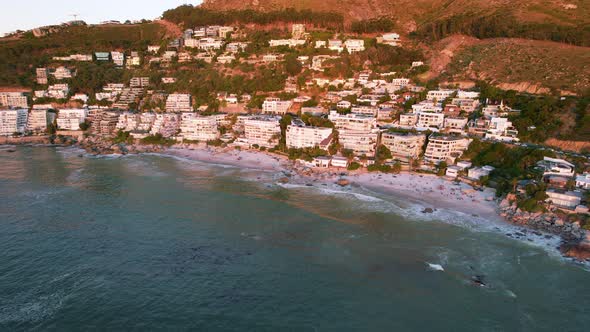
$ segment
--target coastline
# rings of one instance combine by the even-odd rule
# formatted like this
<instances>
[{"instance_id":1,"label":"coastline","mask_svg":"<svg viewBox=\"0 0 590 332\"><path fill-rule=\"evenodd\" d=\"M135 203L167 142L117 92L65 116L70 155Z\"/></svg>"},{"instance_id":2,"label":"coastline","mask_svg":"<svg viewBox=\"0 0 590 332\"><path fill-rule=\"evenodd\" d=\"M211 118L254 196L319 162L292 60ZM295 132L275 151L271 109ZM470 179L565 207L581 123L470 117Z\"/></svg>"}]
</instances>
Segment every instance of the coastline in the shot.
<instances>
[{"instance_id":1,"label":"coastline","mask_svg":"<svg viewBox=\"0 0 590 332\"><path fill-rule=\"evenodd\" d=\"M305 187L312 187L332 185L339 188L346 187L350 190L356 187L383 196L393 198L420 206L424 215L437 214L439 210L458 212L475 223L487 223L486 228L495 228L498 233L504 231L505 235L519 241L537 242L556 238L559 251L563 257L582 263L590 262L590 248L587 244L590 232L586 232L586 237L576 241L553 229L547 230L506 216L500 202L495 197L495 191L489 188L479 191L464 183L456 183L437 175L401 172L400 174L372 173L365 171L350 172L345 169L330 169L312 170L302 166L284 156L256 150L247 150L231 148L210 147L205 144L176 144L169 147L154 145L139 145L111 144L106 147L95 142L86 140L78 143L67 141L59 143L37 144L30 142L13 142L1 145L12 146L17 145L78 147L93 155L155 154L211 164L225 165L243 169L257 170L275 173L277 184L287 184ZM501 226L509 226L513 229L507 233ZM547 243L540 243L540 246L547 246Z\"/></svg>"}]
</instances>

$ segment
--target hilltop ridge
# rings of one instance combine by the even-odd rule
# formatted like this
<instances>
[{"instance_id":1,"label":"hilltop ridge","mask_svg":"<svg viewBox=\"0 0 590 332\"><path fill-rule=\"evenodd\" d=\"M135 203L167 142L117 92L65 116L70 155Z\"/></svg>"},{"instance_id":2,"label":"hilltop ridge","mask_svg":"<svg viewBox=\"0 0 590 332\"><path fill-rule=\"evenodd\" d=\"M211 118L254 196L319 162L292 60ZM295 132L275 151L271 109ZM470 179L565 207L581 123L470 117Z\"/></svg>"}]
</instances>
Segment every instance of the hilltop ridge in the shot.
<instances>
[{"instance_id":1,"label":"hilltop ridge","mask_svg":"<svg viewBox=\"0 0 590 332\"><path fill-rule=\"evenodd\" d=\"M590 3L582 0L327 0L323 1L301 0L205 0L200 7L213 10L237 10L250 9L260 11L268 11L288 8L303 9L308 9L316 11L334 11L340 13L348 20L355 20L368 19L383 16L389 16L402 23L410 23L407 27L411 27L412 22L417 25L430 21L455 15L468 14L475 16L496 13L507 15L513 15L523 22L538 23L547 23L561 25L585 25L590 23Z\"/></svg>"}]
</instances>

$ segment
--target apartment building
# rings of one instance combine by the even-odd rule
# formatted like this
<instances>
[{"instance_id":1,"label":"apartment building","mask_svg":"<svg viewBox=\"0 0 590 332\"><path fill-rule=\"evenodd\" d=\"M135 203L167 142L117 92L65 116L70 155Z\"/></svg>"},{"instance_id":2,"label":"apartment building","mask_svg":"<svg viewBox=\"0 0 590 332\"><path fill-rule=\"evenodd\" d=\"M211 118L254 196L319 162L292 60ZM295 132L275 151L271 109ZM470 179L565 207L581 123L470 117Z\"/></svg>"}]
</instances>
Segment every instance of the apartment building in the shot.
<instances>
[{"instance_id":1,"label":"apartment building","mask_svg":"<svg viewBox=\"0 0 590 332\"><path fill-rule=\"evenodd\" d=\"M180 125L181 136L183 140L200 141L209 141L219 139L219 134L218 125L216 117L212 116L204 117L198 116L194 113L189 116L183 116Z\"/></svg>"},{"instance_id":2,"label":"apartment building","mask_svg":"<svg viewBox=\"0 0 590 332\"><path fill-rule=\"evenodd\" d=\"M400 118L398 124L400 127L407 128L411 128L415 127L418 121L418 114L410 113L403 113L405 114L400 114Z\"/></svg>"},{"instance_id":3,"label":"apartment building","mask_svg":"<svg viewBox=\"0 0 590 332\"><path fill-rule=\"evenodd\" d=\"M0 92L0 106L19 108L28 108L28 99L24 92Z\"/></svg>"},{"instance_id":4,"label":"apartment building","mask_svg":"<svg viewBox=\"0 0 590 332\"><path fill-rule=\"evenodd\" d=\"M150 83L150 81L149 77L134 77L130 79L130 87L134 88L139 87L143 88L144 87L148 87Z\"/></svg>"},{"instance_id":5,"label":"apartment building","mask_svg":"<svg viewBox=\"0 0 590 332\"><path fill-rule=\"evenodd\" d=\"M165 138L169 138L177 135L180 130L180 124L181 118L179 114L156 114L153 124L150 131L151 135L160 134Z\"/></svg>"},{"instance_id":6,"label":"apartment building","mask_svg":"<svg viewBox=\"0 0 590 332\"><path fill-rule=\"evenodd\" d=\"M423 151L423 147L426 139L426 135L420 134L398 133L393 133L387 132L382 134L380 142L390 150L394 158L403 159L411 159L409 158L417 159Z\"/></svg>"},{"instance_id":7,"label":"apartment building","mask_svg":"<svg viewBox=\"0 0 590 332\"><path fill-rule=\"evenodd\" d=\"M424 155L424 162L436 164L445 161L450 164L453 164L457 158L461 156L468 147L472 140L467 138L448 136L437 136L433 135L429 138L429 142Z\"/></svg>"},{"instance_id":8,"label":"apartment building","mask_svg":"<svg viewBox=\"0 0 590 332\"><path fill-rule=\"evenodd\" d=\"M332 128L311 127L303 125L288 125L286 132L286 143L288 148L294 148L298 149L302 148L319 147L322 149L327 149L332 140Z\"/></svg>"},{"instance_id":9,"label":"apartment building","mask_svg":"<svg viewBox=\"0 0 590 332\"><path fill-rule=\"evenodd\" d=\"M189 94L170 94L167 99L166 104L166 112L192 112L191 95Z\"/></svg>"},{"instance_id":10,"label":"apartment building","mask_svg":"<svg viewBox=\"0 0 590 332\"><path fill-rule=\"evenodd\" d=\"M468 121L468 119L467 118L457 117L445 117L444 120L444 130L449 133L458 134L464 134L464 130L467 125Z\"/></svg>"},{"instance_id":11,"label":"apartment building","mask_svg":"<svg viewBox=\"0 0 590 332\"><path fill-rule=\"evenodd\" d=\"M44 85L48 84L48 69L46 68L36 68L36 80L37 84L42 85Z\"/></svg>"},{"instance_id":12,"label":"apartment building","mask_svg":"<svg viewBox=\"0 0 590 332\"><path fill-rule=\"evenodd\" d=\"M450 97L457 92L455 91L457 90L432 90L427 92L427 100L432 101L436 100L440 102Z\"/></svg>"},{"instance_id":13,"label":"apartment building","mask_svg":"<svg viewBox=\"0 0 590 332\"><path fill-rule=\"evenodd\" d=\"M262 112L266 114L273 114L282 115L288 112L292 105L292 101L283 101L279 98L275 98L269 97L263 102L262 107Z\"/></svg>"},{"instance_id":14,"label":"apartment building","mask_svg":"<svg viewBox=\"0 0 590 332\"><path fill-rule=\"evenodd\" d=\"M349 131L369 133L376 127L376 119L374 116L370 116L359 114L340 114L335 111L331 111L328 117L330 121L334 123L336 129L340 131Z\"/></svg>"},{"instance_id":15,"label":"apartment building","mask_svg":"<svg viewBox=\"0 0 590 332\"><path fill-rule=\"evenodd\" d=\"M35 108L30 111L28 118L26 129L28 132L39 133L46 132L48 125L54 122L56 115L54 112L49 112L48 109L35 109Z\"/></svg>"},{"instance_id":16,"label":"apartment building","mask_svg":"<svg viewBox=\"0 0 590 332\"><path fill-rule=\"evenodd\" d=\"M0 136L9 136L17 133L21 134L24 133L26 128L28 115L28 109L9 109L7 110L0 110Z\"/></svg>"},{"instance_id":17,"label":"apartment building","mask_svg":"<svg viewBox=\"0 0 590 332\"><path fill-rule=\"evenodd\" d=\"M451 102L451 104L456 105L463 111L470 113L474 112L479 106L480 104L479 100L475 99L465 98L453 98Z\"/></svg>"},{"instance_id":18,"label":"apartment building","mask_svg":"<svg viewBox=\"0 0 590 332\"><path fill-rule=\"evenodd\" d=\"M66 130L80 130L80 124L85 121L88 114L87 109L61 109L58 113L57 121L57 125L59 129Z\"/></svg>"},{"instance_id":19,"label":"apartment building","mask_svg":"<svg viewBox=\"0 0 590 332\"><path fill-rule=\"evenodd\" d=\"M355 155L371 157L375 157L375 147L377 142L378 136L378 132L365 132L343 131L339 131L339 142L344 149L349 149L353 151Z\"/></svg>"},{"instance_id":20,"label":"apartment building","mask_svg":"<svg viewBox=\"0 0 590 332\"><path fill-rule=\"evenodd\" d=\"M276 116L256 116L252 117L247 117L244 121L244 126L245 138L250 146L257 145L261 147L272 148L277 145L281 133L280 122L280 117Z\"/></svg>"},{"instance_id":21,"label":"apartment building","mask_svg":"<svg viewBox=\"0 0 590 332\"><path fill-rule=\"evenodd\" d=\"M439 129L443 127L444 123L444 113L418 112L418 120L416 126L418 128L428 128L432 129L434 128Z\"/></svg>"}]
</instances>

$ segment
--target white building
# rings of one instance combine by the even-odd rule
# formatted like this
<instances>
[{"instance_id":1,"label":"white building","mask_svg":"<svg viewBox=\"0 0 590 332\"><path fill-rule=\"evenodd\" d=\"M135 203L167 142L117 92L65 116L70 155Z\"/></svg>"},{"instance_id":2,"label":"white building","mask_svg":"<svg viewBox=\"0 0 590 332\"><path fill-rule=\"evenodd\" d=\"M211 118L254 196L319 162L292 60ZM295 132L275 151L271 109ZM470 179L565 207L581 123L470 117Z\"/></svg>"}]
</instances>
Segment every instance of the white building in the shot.
<instances>
[{"instance_id":1,"label":"white building","mask_svg":"<svg viewBox=\"0 0 590 332\"><path fill-rule=\"evenodd\" d=\"M121 52L116 51L112 51L111 54L112 61L114 62L116 66L121 67L123 67L125 64L125 54Z\"/></svg>"},{"instance_id":2,"label":"white building","mask_svg":"<svg viewBox=\"0 0 590 332\"><path fill-rule=\"evenodd\" d=\"M581 192L575 191L566 191L555 189L549 189L545 192L548 196L546 202L550 203L558 207L572 210L582 203L581 202L583 196Z\"/></svg>"},{"instance_id":3,"label":"white building","mask_svg":"<svg viewBox=\"0 0 590 332\"><path fill-rule=\"evenodd\" d=\"M29 114L26 130L30 132L41 133L46 131L49 124L52 123L55 119L56 114L47 110L49 109L32 109Z\"/></svg>"},{"instance_id":4,"label":"white building","mask_svg":"<svg viewBox=\"0 0 590 332\"><path fill-rule=\"evenodd\" d=\"M350 131L368 133L372 131L376 126L376 118L372 116L368 116L359 114L340 114L332 110L329 115L329 120L334 123L336 129L340 131Z\"/></svg>"},{"instance_id":5,"label":"white building","mask_svg":"<svg viewBox=\"0 0 590 332\"><path fill-rule=\"evenodd\" d=\"M256 145L262 147L271 148L275 147L278 143L279 138L281 134L280 121L280 117L276 116L255 116L253 117L248 117L244 122L244 127L245 137L249 145L252 146Z\"/></svg>"},{"instance_id":6,"label":"white building","mask_svg":"<svg viewBox=\"0 0 590 332\"><path fill-rule=\"evenodd\" d=\"M332 138L332 129L330 128L310 127L306 126L288 125L286 132L286 143L288 148L295 148L297 149L315 147L319 147L323 149L327 149L331 142Z\"/></svg>"},{"instance_id":7,"label":"white building","mask_svg":"<svg viewBox=\"0 0 590 332\"><path fill-rule=\"evenodd\" d=\"M489 175L495 168L491 166L485 166L481 167L475 167L468 170L468 178L472 179L473 180L478 180L485 176L489 176Z\"/></svg>"},{"instance_id":8,"label":"white building","mask_svg":"<svg viewBox=\"0 0 590 332\"><path fill-rule=\"evenodd\" d=\"M463 134L464 133L464 129L466 126L468 122L468 118L454 117L448 117L444 118L444 129L449 133L459 134Z\"/></svg>"},{"instance_id":9,"label":"white building","mask_svg":"<svg viewBox=\"0 0 590 332\"><path fill-rule=\"evenodd\" d=\"M456 90L432 90L427 93L427 100L434 101L432 100L440 101L438 102L445 100L445 99L451 97L455 92L456 94Z\"/></svg>"},{"instance_id":10,"label":"white building","mask_svg":"<svg viewBox=\"0 0 590 332\"><path fill-rule=\"evenodd\" d=\"M406 128L410 128L415 127L418 121L418 114L410 113L403 113L405 114L400 114L400 118L398 124L399 127Z\"/></svg>"},{"instance_id":11,"label":"white building","mask_svg":"<svg viewBox=\"0 0 590 332\"><path fill-rule=\"evenodd\" d=\"M328 40L328 49L333 50L331 51L336 51L339 53L341 53L344 49L343 43L341 40L335 39L333 40Z\"/></svg>"},{"instance_id":12,"label":"white building","mask_svg":"<svg viewBox=\"0 0 590 332\"><path fill-rule=\"evenodd\" d=\"M186 140L199 141L208 141L215 140L219 138L219 134L217 121L216 117L212 116L204 117L198 116L193 113L191 116L186 116L186 115L182 117L180 129L182 138Z\"/></svg>"},{"instance_id":13,"label":"white building","mask_svg":"<svg viewBox=\"0 0 590 332\"><path fill-rule=\"evenodd\" d=\"M348 131L344 130L339 132L339 142L344 149L348 149L353 151L355 155L364 155L368 157L373 157L375 154L375 148L377 141L378 137L378 133L374 132L362 132Z\"/></svg>"},{"instance_id":14,"label":"white building","mask_svg":"<svg viewBox=\"0 0 590 332\"><path fill-rule=\"evenodd\" d=\"M262 109L263 113L270 114L277 114L282 115L288 112L292 105L292 101L283 101L279 98L275 98L269 97L263 102Z\"/></svg>"},{"instance_id":15,"label":"white building","mask_svg":"<svg viewBox=\"0 0 590 332\"><path fill-rule=\"evenodd\" d=\"M436 136L432 135L429 139L428 145L425 152L424 157L424 162L437 164L443 161L445 161L451 165L457 158L461 156L468 147L472 140L467 138L447 136Z\"/></svg>"},{"instance_id":16,"label":"white building","mask_svg":"<svg viewBox=\"0 0 590 332\"><path fill-rule=\"evenodd\" d=\"M80 130L80 126L85 120L88 114L86 109L63 109L58 111L57 124L58 128L64 130Z\"/></svg>"},{"instance_id":17,"label":"white building","mask_svg":"<svg viewBox=\"0 0 590 332\"><path fill-rule=\"evenodd\" d=\"M37 84L41 85L45 85L48 84L48 69L46 68L36 68L36 78Z\"/></svg>"},{"instance_id":18,"label":"white building","mask_svg":"<svg viewBox=\"0 0 590 332\"><path fill-rule=\"evenodd\" d=\"M583 189L590 190L590 173L584 173L586 174L578 175L576 178L576 186Z\"/></svg>"},{"instance_id":19,"label":"white building","mask_svg":"<svg viewBox=\"0 0 590 332\"><path fill-rule=\"evenodd\" d=\"M282 39L280 40L270 40L268 44L272 47L287 46L291 48L304 45L307 41L303 39Z\"/></svg>"},{"instance_id":20,"label":"white building","mask_svg":"<svg viewBox=\"0 0 590 332\"><path fill-rule=\"evenodd\" d=\"M566 161L566 160L548 157L544 157L544 160L538 162L537 165L544 169L544 176L551 175L555 175L569 177L574 177L575 173L575 165Z\"/></svg>"},{"instance_id":21,"label":"white building","mask_svg":"<svg viewBox=\"0 0 590 332\"><path fill-rule=\"evenodd\" d=\"M444 117L445 117L443 113L420 112L418 114L418 119L416 127L420 129L432 129L434 128L439 129L443 127L444 123Z\"/></svg>"},{"instance_id":22,"label":"white building","mask_svg":"<svg viewBox=\"0 0 590 332\"><path fill-rule=\"evenodd\" d=\"M170 94L167 99L166 104L166 112L192 112L191 98L191 94Z\"/></svg>"},{"instance_id":23,"label":"white building","mask_svg":"<svg viewBox=\"0 0 590 332\"><path fill-rule=\"evenodd\" d=\"M383 34L382 36L377 38L378 43L380 43L396 47L400 45L400 35L396 33L386 33L388 34Z\"/></svg>"},{"instance_id":24,"label":"white building","mask_svg":"<svg viewBox=\"0 0 590 332\"><path fill-rule=\"evenodd\" d=\"M416 134L396 133L386 132L382 134L381 143L390 150L394 158L408 159L410 158L417 159L422 154L423 148L426 138L426 136L422 134Z\"/></svg>"},{"instance_id":25,"label":"white building","mask_svg":"<svg viewBox=\"0 0 590 332\"><path fill-rule=\"evenodd\" d=\"M0 106L12 107L19 108L28 108L28 99L26 95L22 92L0 92Z\"/></svg>"},{"instance_id":26,"label":"white building","mask_svg":"<svg viewBox=\"0 0 590 332\"><path fill-rule=\"evenodd\" d=\"M518 137L518 131L513 127L512 123L506 118L494 117L490 119L490 124L484 138L490 139L507 142L519 141Z\"/></svg>"},{"instance_id":27,"label":"white building","mask_svg":"<svg viewBox=\"0 0 590 332\"><path fill-rule=\"evenodd\" d=\"M58 80L69 79L73 77L72 72L69 68L62 66L59 67L54 70L53 75L57 81Z\"/></svg>"},{"instance_id":28,"label":"white building","mask_svg":"<svg viewBox=\"0 0 590 332\"><path fill-rule=\"evenodd\" d=\"M293 24L291 29L292 31L292 38L296 39L300 39L304 37L306 33L306 29L304 24Z\"/></svg>"},{"instance_id":29,"label":"white building","mask_svg":"<svg viewBox=\"0 0 590 332\"><path fill-rule=\"evenodd\" d=\"M28 109L10 109L8 110L0 110L0 136L9 136L17 133L21 134L24 133L26 128L28 115Z\"/></svg>"},{"instance_id":30,"label":"white building","mask_svg":"<svg viewBox=\"0 0 590 332\"><path fill-rule=\"evenodd\" d=\"M349 39L344 42L344 44L349 53L360 52L365 50L364 41L365 40L359 39Z\"/></svg>"},{"instance_id":31,"label":"white building","mask_svg":"<svg viewBox=\"0 0 590 332\"><path fill-rule=\"evenodd\" d=\"M454 165L452 165L448 167L445 174L447 177L456 178L459 176L459 172L463 169L459 167Z\"/></svg>"}]
</instances>

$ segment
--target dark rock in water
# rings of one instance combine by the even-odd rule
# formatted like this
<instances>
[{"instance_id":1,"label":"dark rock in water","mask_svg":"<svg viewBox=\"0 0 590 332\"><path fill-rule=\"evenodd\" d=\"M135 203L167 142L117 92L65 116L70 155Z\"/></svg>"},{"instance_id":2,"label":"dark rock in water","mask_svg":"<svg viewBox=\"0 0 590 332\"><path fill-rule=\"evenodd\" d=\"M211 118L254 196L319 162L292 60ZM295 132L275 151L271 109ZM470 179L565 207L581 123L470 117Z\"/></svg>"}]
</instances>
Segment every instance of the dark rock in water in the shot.
<instances>
[{"instance_id":1,"label":"dark rock in water","mask_svg":"<svg viewBox=\"0 0 590 332\"><path fill-rule=\"evenodd\" d=\"M350 183L351 182L345 179L340 179L335 183L338 185L344 187L349 185Z\"/></svg>"},{"instance_id":2,"label":"dark rock in water","mask_svg":"<svg viewBox=\"0 0 590 332\"><path fill-rule=\"evenodd\" d=\"M526 235L520 232L515 232L514 234L520 237L524 236Z\"/></svg>"},{"instance_id":3,"label":"dark rock in water","mask_svg":"<svg viewBox=\"0 0 590 332\"><path fill-rule=\"evenodd\" d=\"M306 186L311 187L313 187L313 184L309 183L307 183Z\"/></svg>"},{"instance_id":4,"label":"dark rock in water","mask_svg":"<svg viewBox=\"0 0 590 332\"><path fill-rule=\"evenodd\" d=\"M545 235L544 238L547 239L551 239L554 238L550 235Z\"/></svg>"},{"instance_id":5,"label":"dark rock in water","mask_svg":"<svg viewBox=\"0 0 590 332\"><path fill-rule=\"evenodd\" d=\"M478 275L474 275L476 276L472 276L471 280L473 284L478 286L485 287L486 285L486 283L484 281L484 276Z\"/></svg>"},{"instance_id":6,"label":"dark rock in water","mask_svg":"<svg viewBox=\"0 0 590 332\"><path fill-rule=\"evenodd\" d=\"M431 208L426 208L421 212L424 213L432 213L435 211Z\"/></svg>"},{"instance_id":7,"label":"dark rock in water","mask_svg":"<svg viewBox=\"0 0 590 332\"><path fill-rule=\"evenodd\" d=\"M476 218L480 216L476 214L472 214L472 217L476 217Z\"/></svg>"},{"instance_id":8,"label":"dark rock in water","mask_svg":"<svg viewBox=\"0 0 590 332\"><path fill-rule=\"evenodd\" d=\"M9 149L5 151L9 152L7 153L13 153L17 151L13 149Z\"/></svg>"},{"instance_id":9,"label":"dark rock in water","mask_svg":"<svg viewBox=\"0 0 590 332\"><path fill-rule=\"evenodd\" d=\"M79 154L78 156L79 158L83 158L84 157L83 154Z\"/></svg>"}]
</instances>

